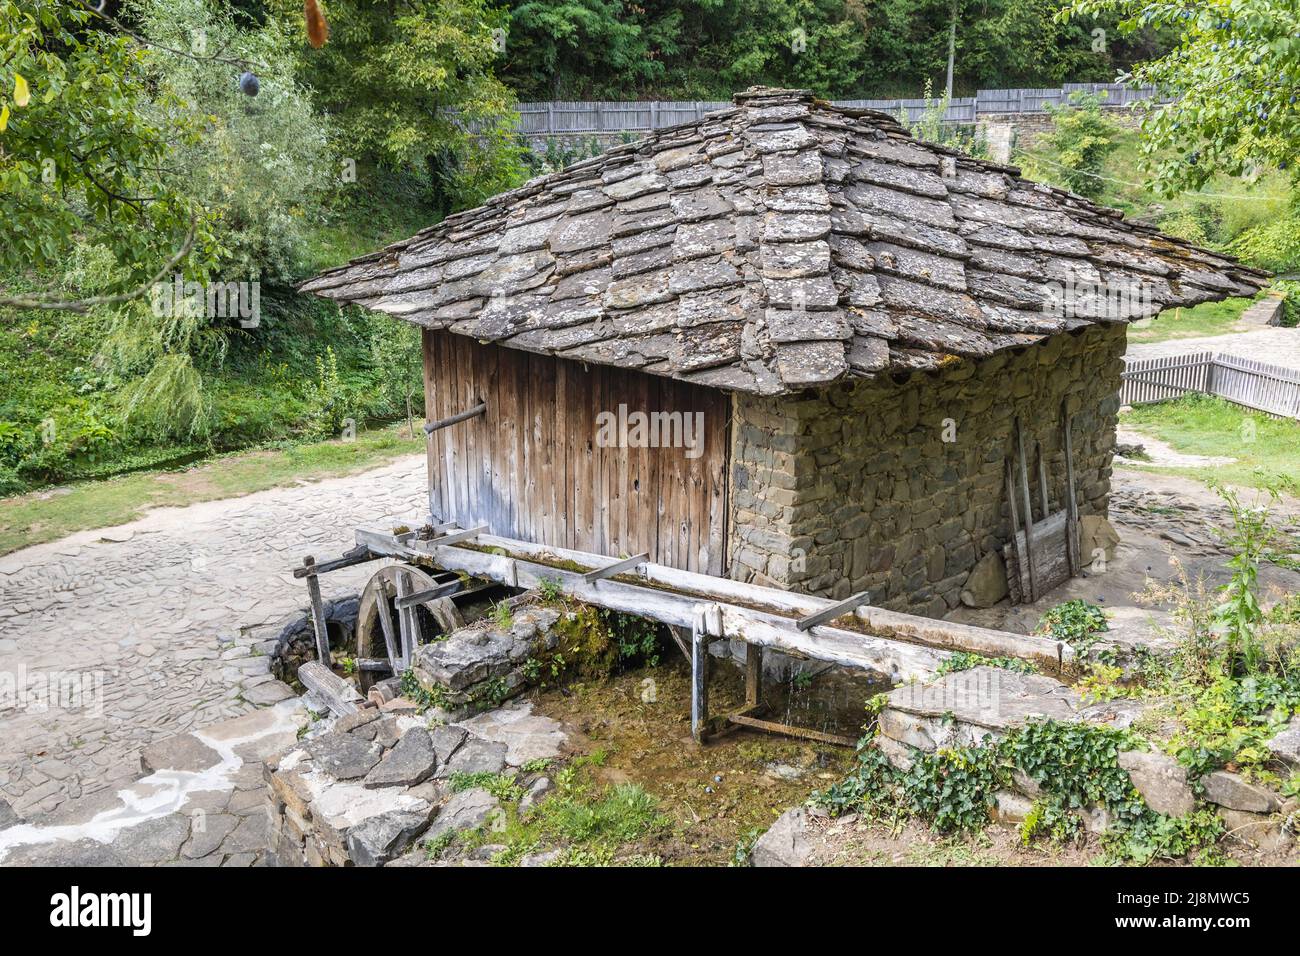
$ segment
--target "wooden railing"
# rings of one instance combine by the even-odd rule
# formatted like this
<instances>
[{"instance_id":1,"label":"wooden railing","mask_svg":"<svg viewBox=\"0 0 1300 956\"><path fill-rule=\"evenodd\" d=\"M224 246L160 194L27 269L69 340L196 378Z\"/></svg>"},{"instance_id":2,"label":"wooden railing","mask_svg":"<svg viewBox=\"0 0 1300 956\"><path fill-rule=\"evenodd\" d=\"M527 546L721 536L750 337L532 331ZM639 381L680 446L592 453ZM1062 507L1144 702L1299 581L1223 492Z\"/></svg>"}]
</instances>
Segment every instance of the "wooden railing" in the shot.
<instances>
[{"instance_id":1,"label":"wooden railing","mask_svg":"<svg viewBox=\"0 0 1300 956\"><path fill-rule=\"evenodd\" d=\"M727 101L550 101L518 104L521 133L529 137L574 136L643 132L697 120L707 113L729 107ZM1041 113L1050 107L1062 105L1075 93L1096 93L1102 95L1105 106L1126 106L1155 97L1154 88L1136 88L1114 83L1079 84L1066 84L1059 88L981 89L976 96L955 98L948 102L944 122L971 124L982 115ZM894 115L904 112L909 121L914 122L936 101L920 98L836 100L837 105L878 110Z\"/></svg>"},{"instance_id":2,"label":"wooden railing","mask_svg":"<svg viewBox=\"0 0 1300 956\"><path fill-rule=\"evenodd\" d=\"M1126 359L1120 396L1122 404L1135 405L1156 402L1191 394L1216 395L1236 404L1277 417L1300 420L1300 371L1231 355L1203 352L1194 354L1141 359Z\"/></svg>"}]
</instances>

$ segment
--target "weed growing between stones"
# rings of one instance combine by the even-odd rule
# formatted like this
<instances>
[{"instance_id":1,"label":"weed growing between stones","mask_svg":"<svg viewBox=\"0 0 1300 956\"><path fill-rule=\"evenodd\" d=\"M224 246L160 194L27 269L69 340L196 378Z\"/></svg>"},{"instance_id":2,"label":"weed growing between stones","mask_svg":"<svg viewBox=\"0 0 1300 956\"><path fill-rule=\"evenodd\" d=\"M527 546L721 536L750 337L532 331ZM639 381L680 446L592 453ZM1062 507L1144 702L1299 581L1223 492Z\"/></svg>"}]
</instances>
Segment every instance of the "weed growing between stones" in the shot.
<instances>
[{"instance_id":1,"label":"weed growing between stones","mask_svg":"<svg viewBox=\"0 0 1300 956\"><path fill-rule=\"evenodd\" d=\"M1038 673L1038 668L1034 663L1017 658L1001 657L986 657L975 652L953 652L935 671L935 678L948 674L967 670L980 666L990 666L1025 674Z\"/></svg>"},{"instance_id":2,"label":"weed growing between stones","mask_svg":"<svg viewBox=\"0 0 1300 956\"><path fill-rule=\"evenodd\" d=\"M1079 599L1074 599L1055 606L1044 613L1035 632L1070 645L1081 663L1093 658L1092 650L1098 639L1097 634L1110 628L1104 612L1100 607ZM1100 657L1105 664L1113 662Z\"/></svg>"},{"instance_id":3,"label":"weed growing between stones","mask_svg":"<svg viewBox=\"0 0 1300 956\"><path fill-rule=\"evenodd\" d=\"M511 774L453 775L452 789L486 788L503 803L504 824L460 835L459 842L467 849L500 846L490 859L494 865L513 866L531 854L553 847L548 865L583 866L660 866L663 861L655 854L634 851L631 846L668 828L669 820L660 810L659 801L638 784L627 783L599 786L590 772L605 763L605 751L575 758L555 774L556 789L538 804L523 811L520 804L525 792ZM445 852L450 842L433 850Z\"/></svg>"},{"instance_id":4,"label":"weed growing between stones","mask_svg":"<svg viewBox=\"0 0 1300 956\"><path fill-rule=\"evenodd\" d=\"M525 793L524 787L518 783L514 774L505 772L499 773L484 772L470 773L457 771L450 775L449 784L452 792L461 792L472 789L483 789L501 801L518 803Z\"/></svg>"},{"instance_id":5,"label":"weed growing between stones","mask_svg":"<svg viewBox=\"0 0 1300 956\"><path fill-rule=\"evenodd\" d=\"M1097 726L1045 720L1012 731L999 741L987 736L981 746L945 748L932 753L917 753L911 769L904 771L894 767L868 736L859 743L857 767L846 778L810 798L835 816L854 812L894 826L910 817L927 823L942 834L976 834L990 823L998 791L1008 789L1016 772L1027 776L1043 792L1021 827L1021 840L1027 847L1040 838L1062 843L1079 839L1083 832L1082 813L1100 808L1112 826L1102 842L1105 861L1147 863L1154 859L1175 859L1211 844L1223 833L1222 822L1211 811L1198 811L1185 817L1171 818L1150 811L1117 761L1120 749L1132 749L1138 742L1127 732Z\"/></svg>"},{"instance_id":6,"label":"weed growing between stones","mask_svg":"<svg viewBox=\"0 0 1300 956\"><path fill-rule=\"evenodd\" d=\"M1133 696L1146 704L1130 730L1119 730L1082 722L1036 721L1009 731L998 741L987 735L980 746L911 752L912 767L901 771L866 737L860 743L856 767L846 778L812 798L834 816L856 811L878 821L921 820L942 833L971 834L988 825L1000 790L1013 788L1039 795L1019 828L1022 843L1080 841L1087 818L1106 827L1100 838L1101 863L1131 863L1187 859L1201 866L1231 862L1216 845L1227 829L1221 815L1205 802L1180 817L1152 811L1119 761L1120 752L1156 748L1177 759L1195 794L1204 794L1202 779L1221 768L1290 796L1300 793L1300 774L1278 775L1279 763L1267 744L1300 712L1300 598L1292 594L1265 611L1258 600L1257 568L1274 536L1265 507L1246 508L1231 494L1223 495L1233 517L1233 580L1214 592L1180 572L1173 584L1151 586L1143 597L1170 607L1180 632L1176 650L1168 659L1146 654L1130 661L1128 671L1095 653L1078 687L1085 702ZM1078 600L1058 605L1045 615L1039 631L1070 643L1084 659L1107 626L1102 609ZM946 673L997 661L960 660L944 668Z\"/></svg>"}]
</instances>

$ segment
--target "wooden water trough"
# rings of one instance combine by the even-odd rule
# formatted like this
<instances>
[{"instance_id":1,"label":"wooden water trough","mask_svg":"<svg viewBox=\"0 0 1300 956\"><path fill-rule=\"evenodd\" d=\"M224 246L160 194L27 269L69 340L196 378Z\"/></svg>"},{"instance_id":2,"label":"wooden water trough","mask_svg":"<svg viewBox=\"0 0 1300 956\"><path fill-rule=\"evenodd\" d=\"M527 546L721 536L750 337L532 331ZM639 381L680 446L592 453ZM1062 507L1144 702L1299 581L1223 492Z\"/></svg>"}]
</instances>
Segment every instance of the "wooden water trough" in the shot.
<instances>
[{"instance_id":1,"label":"wooden water trough","mask_svg":"<svg viewBox=\"0 0 1300 956\"><path fill-rule=\"evenodd\" d=\"M852 739L764 719L761 678L764 651L769 648L794 657L872 671L897 683L929 677L954 652L1020 658L1059 673L1074 659L1068 645L1045 638L974 627L890 611L868 605L865 593L839 602L670 567L645 560L645 555L617 558L494 536L481 529L426 528L417 532L357 529L357 548L340 558L294 572L309 579L319 648L326 647L323 616L314 613L319 604L318 573L368 560L395 559L408 567L454 573L524 590L548 586L578 601L656 621L674 630L692 665L692 735L701 741L726 725L742 726L850 746ZM709 720L709 646L717 640L741 640L746 646L746 704L740 712ZM404 671L421 639L418 616L402 611L438 598L439 587L428 592L403 594L396 601L401 635L389 641L389 660L359 660L361 670Z\"/></svg>"}]
</instances>

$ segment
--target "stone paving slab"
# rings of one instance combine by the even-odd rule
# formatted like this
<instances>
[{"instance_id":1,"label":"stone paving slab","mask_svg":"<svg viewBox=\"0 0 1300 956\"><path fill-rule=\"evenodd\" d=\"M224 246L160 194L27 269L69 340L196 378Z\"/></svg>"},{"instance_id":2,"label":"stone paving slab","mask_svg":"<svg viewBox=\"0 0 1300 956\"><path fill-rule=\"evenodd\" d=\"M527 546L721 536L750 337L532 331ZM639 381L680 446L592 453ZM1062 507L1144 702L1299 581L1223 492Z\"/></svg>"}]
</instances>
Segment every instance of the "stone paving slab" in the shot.
<instances>
[{"instance_id":1,"label":"stone paving slab","mask_svg":"<svg viewBox=\"0 0 1300 956\"><path fill-rule=\"evenodd\" d=\"M190 754L200 748L217 756L216 764L203 760L189 762L201 769L159 769L115 792L107 791L64 802L54 812L0 829L0 866L44 865L61 866L258 865L265 862L269 840L266 792L261 766L263 759L292 745L311 717L298 698L235 718L205 730L183 735L174 746L158 748L160 752Z\"/></svg>"},{"instance_id":2,"label":"stone paving slab","mask_svg":"<svg viewBox=\"0 0 1300 956\"><path fill-rule=\"evenodd\" d=\"M289 690L270 676L265 644L285 618L306 608L305 586L291 574L304 555L333 556L352 546L354 528L423 514L427 506L423 456L411 456L366 473L178 508L156 509L128 525L85 532L0 557L0 708L0 778L0 795L26 820L52 812L71 799L124 787L139 775L142 749L161 740L221 722L286 698ZM327 598L357 592L376 566L364 565L332 573L321 580ZM66 688L52 700L37 693L51 686ZM29 689L23 700L4 699L15 688Z\"/></svg>"}]
</instances>

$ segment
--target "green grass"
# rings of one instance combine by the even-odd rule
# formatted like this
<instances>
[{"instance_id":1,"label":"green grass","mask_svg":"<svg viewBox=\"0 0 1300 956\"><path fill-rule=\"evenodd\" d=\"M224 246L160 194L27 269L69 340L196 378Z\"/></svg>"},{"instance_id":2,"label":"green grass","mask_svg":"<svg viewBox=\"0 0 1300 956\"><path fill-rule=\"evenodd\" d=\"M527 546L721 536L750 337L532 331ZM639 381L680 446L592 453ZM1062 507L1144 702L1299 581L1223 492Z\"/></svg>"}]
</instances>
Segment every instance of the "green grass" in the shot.
<instances>
[{"instance_id":1,"label":"green grass","mask_svg":"<svg viewBox=\"0 0 1300 956\"><path fill-rule=\"evenodd\" d=\"M422 451L425 444L417 423L417 438L408 438L405 424L358 432L355 441L325 441L223 455L192 467L169 471L143 472L0 500L0 554L64 537L77 531L109 527L131 521L151 507L188 505L196 502L231 497L297 482L345 475L377 467L397 457Z\"/></svg>"},{"instance_id":2,"label":"green grass","mask_svg":"<svg viewBox=\"0 0 1300 956\"><path fill-rule=\"evenodd\" d=\"M662 865L657 855L644 852L641 843L667 830L670 823L656 798L636 783L598 784L592 769L603 763L604 753L598 752L577 758L556 773L556 789L526 815L519 812L518 802L521 791L517 785L501 786L494 793L505 805L504 827L461 837L469 846L495 842L506 846L492 860L498 865L516 865L523 856L548 848L562 850L555 864L567 866Z\"/></svg>"},{"instance_id":3,"label":"green grass","mask_svg":"<svg viewBox=\"0 0 1300 956\"><path fill-rule=\"evenodd\" d=\"M1167 310L1154 319L1130 325L1128 329L1128 342L1132 344L1146 344L1186 338L1221 335L1249 330L1237 326L1240 315L1254 300L1234 297L1220 302L1203 303L1194 307Z\"/></svg>"},{"instance_id":4,"label":"green grass","mask_svg":"<svg viewBox=\"0 0 1300 956\"><path fill-rule=\"evenodd\" d=\"M1210 456L1228 456L1238 460L1232 464L1190 468L1141 465L1134 466L1204 480L1215 478L1222 482L1252 487L1262 487L1263 479L1260 474L1300 476L1300 423L1278 419L1252 412L1216 397L1190 396L1178 400L1135 407L1121 418L1121 424L1167 443L1180 453Z\"/></svg>"}]
</instances>

